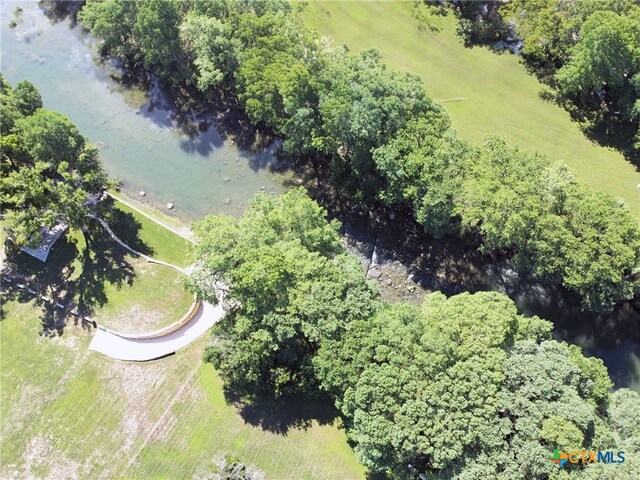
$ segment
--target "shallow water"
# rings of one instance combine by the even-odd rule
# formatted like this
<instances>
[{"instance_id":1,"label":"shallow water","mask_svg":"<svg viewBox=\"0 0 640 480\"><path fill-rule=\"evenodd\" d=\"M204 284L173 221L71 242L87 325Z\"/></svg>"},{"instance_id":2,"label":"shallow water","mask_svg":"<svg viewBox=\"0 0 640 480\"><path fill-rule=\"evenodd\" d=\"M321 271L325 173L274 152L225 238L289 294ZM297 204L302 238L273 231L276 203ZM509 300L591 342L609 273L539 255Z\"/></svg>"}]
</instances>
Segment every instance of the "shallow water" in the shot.
<instances>
[{"instance_id":1,"label":"shallow water","mask_svg":"<svg viewBox=\"0 0 640 480\"><path fill-rule=\"evenodd\" d=\"M240 214L249 198L259 191L279 192L283 190L282 181L285 176L272 173L269 167L273 161L274 145L256 154L240 150L231 142L223 139L214 127L194 138L189 138L178 129L171 117L171 111L159 92L154 90L152 103L144 91L125 91L94 63L94 54L87 39L78 28L70 29L67 21L52 25L35 2L3 1L0 6L1 30L1 71L12 85L21 80L29 80L40 90L45 107L66 114L90 141L100 147L104 165L109 174L121 180L125 189L136 194L140 191L146 192L145 201L164 209L167 202L175 204L175 214L186 220L198 218L208 213ZM7 27L17 5L23 8L22 21L15 30Z\"/></svg>"}]
</instances>

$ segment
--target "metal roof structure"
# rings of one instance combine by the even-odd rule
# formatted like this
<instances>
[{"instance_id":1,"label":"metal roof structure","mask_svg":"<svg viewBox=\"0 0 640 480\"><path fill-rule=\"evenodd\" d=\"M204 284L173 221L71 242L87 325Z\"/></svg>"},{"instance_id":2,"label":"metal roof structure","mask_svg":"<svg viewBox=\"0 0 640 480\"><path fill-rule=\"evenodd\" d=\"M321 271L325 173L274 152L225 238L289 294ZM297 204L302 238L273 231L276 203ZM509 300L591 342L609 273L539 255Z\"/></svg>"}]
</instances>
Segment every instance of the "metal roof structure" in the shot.
<instances>
[{"instance_id":1,"label":"metal roof structure","mask_svg":"<svg viewBox=\"0 0 640 480\"><path fill-rule=\"evenodd\" d=\"M43 262L47 260L50 250L55 243L63 234L68 228L68 224L61 222L52 228L44 227L41 228L42 236L43 237L42 241L38 246L33 248L25 246L21 248L21 250Z\"/></svg>"}]
</instances>

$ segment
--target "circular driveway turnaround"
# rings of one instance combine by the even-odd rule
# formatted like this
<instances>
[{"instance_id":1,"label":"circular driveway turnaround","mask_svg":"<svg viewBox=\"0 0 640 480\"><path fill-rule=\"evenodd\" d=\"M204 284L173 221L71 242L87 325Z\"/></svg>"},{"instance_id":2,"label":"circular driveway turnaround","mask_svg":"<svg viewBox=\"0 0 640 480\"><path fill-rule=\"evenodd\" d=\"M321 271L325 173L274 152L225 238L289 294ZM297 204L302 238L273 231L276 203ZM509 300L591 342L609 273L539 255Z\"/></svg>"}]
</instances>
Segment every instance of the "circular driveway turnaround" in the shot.
<instances>
[{"instance_id":1,"label":"circular driveway turnaround","mask_svg":"<svg viewBox=\"0 0 640 480\"><path fill-rule=\"evenodd\" d=\"M100 326L96 331L89 347L90 350L94 350L117 360L138 361L146 361L161 358L174 353L178 350L185 347L203 335L216 323L224 317L225 312L221 304L215 305L203 302L197 314L186 324L177 330L167 335L155 338L147 338L143 339L128 337Z\"/></svg>"}]
</instances>

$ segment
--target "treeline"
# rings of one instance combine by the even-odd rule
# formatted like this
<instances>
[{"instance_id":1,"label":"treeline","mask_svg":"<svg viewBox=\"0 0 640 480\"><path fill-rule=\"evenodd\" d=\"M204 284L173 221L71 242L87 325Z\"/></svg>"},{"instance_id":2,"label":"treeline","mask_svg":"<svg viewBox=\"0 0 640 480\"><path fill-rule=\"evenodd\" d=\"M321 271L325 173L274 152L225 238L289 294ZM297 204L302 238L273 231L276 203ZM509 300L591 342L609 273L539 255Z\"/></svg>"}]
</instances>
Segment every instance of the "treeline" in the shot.
<instances>
[{"instance_id":1,"label":"treeline","mask_svg":"<svg viewBox=\"0 0 640 480\"><path fill-rule=\"evenodd\" d=\"M339 411L359 458L376 478L417 478L420 472L430 479L567 479L636 478L640 477L640 395L625 388L610 394L611 383L601 359L584 357L579 347L551 340L551 323L536 317L522 317L511 300L495 291L446 297L440 293L429 294L421 307L381 302L376 285L366 279L359 261L344 251L336 222L327 223L325 212L299 188L279 197L257 196L242 219L208 216L192 225L198 241L190 255L197 266L189 280L199 297L213 299L216 285L227 285L225 302L232 307L225 320L215 327L212 346L207 348L204 358L215 366L230 391L246 397L298 395L306 398L329 394ZM624 464L567 465L561 470L550 461L553 450L623 450L626 459Z\"/></svg>"},{"instance_id":2,"label":"treeline","mask_svg":"<svg viewBox=\"0 0 640 480\"><path fill-rule=\"evenodd\" d=\"M98 149L87 141L77 128L65 115L43 108L40 94L33 84L27 81L18 82L13 89L0 73L0 206L9 238L18 246L26 244L36 245L40 243L42 235L41 227L53 227L62 221L72 227L82 227L85 223L88 204L92 202L92 197L115 184L103 170L98 157Z\"/></svg>"},{"instance_id":3,"label":"treeline","mask_svg":"<svg viewBox=\"0 0 640 480\"><path fill-rule=\"evenodd\" d=\"M557 88L561 97L577 107L595 123L606 121L619 125L623 131L629 131L634 140L635 156L640 152L640 4L634 1L620 0L514 0L502 2L463 1L447 2L453 6L460 19L459 33L466 43L485 43L516 36L523 40L522 56L525 63L539 78Z\"/></svg>"},{"instance_id":4,"label":"treeline","mask_svg":"<svg viewBox=\"0 0 640 480\"><path fill-rule=\"evenodd\" d=\"M579 183L565 166L517 149L494 137L475 147L457 137L443 108L426 95L417 76L386 68L375 50L352 56L345 47L328 48L301 25L290 3L278 0L240 1L89 0L78 15L81 22L99 39L100 54L118 58L130 69L154 73L173 86L196 89L205 95L235 94L252 122L283 137L285 152L327 171L340 191L361 202L381 201L390 206L411 209L417 222L433 236L479 234L483 251L510 255L519 270L549 283L560 283L580 296L586 309L609 310L618 302L632 298L639 288L640 232L636 218L618 200Z\"/></svg>"}]
</instances>

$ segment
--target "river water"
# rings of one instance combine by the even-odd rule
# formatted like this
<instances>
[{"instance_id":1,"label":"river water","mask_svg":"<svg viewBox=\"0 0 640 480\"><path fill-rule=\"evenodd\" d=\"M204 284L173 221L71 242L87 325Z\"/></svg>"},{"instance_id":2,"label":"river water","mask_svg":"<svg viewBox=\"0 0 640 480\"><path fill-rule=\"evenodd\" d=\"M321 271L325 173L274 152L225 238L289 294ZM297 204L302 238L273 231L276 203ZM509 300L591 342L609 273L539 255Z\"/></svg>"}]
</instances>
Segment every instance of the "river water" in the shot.
<instances>
[{"instance_id":1,"label":"river water","mask_svg":"<svg viewBox=\"0 0 640 480\"><path fill-rule=\"evenodd\" d=\"M275 146L244 152L213 127L192 138L183 134L172 119L172 108L156 88L152 94L124 90L94 63L88 39L76 28L70 28L66 22L51 24L34 2L3 1L0 5L1 31L1 50L0 69L12 85L21 80L30 80L40 90L46 107L66 114L90 140L101 148L101 156L108 172L123 182L124 188L135 195L142 190L146 192L144 200L162 209L167 201L176 205L174 213L184 220L191 220L209 213L241 214L248 200L258 191L280 192L287 177L271 171ZM450 250L440 241L433 240L415 255L436 258L440 255L443 262L455 265L451 278L439 279L434 275L436 264L421 265L415 278L428 290L438 289L450 294L465 290L499 290L513 298L522 314L535 314L554 322L554 332L558 338L581 345L586 354L603 358L617 386L626 386L640 391L640 312L630 305L623 305L607 316L582 313L576 302L561 291L547 289L520 279L507 265L489 263L456 247ZM21 23L14 30L7 27L17 5L23 8ZM398 251L398 237L389 239L389 250ZM413 260L405 259L405 265L415 264ZM373 241L370 233L364 242Z\"/></svg>"},{"instance_id":2,"label":"river water","mask_svg":"<svg viewBox=\"0 0 640 480\"><path fill-rule=\"evenodd\" d=\"M162 208L169 202L175 205L175 213L186 221L198 218L208 213L240 214L248 199L260 190L281 192L283 176L271 172L274 146L252 153L240 150L213 127L193 139L182 133L171 119L171 107L157 90L150 97L143 92L125 91L93 62L94 54L87 39L78 28L70 29L67 22L51 24L35 2L2 1L0 6L1 30L1 54L0 67L4 75L12 85L21 80L29 80L40 90L45 107L66 114L92 142L100 147L104 165L109 174L121 180L125 189L130 192L146 192L145 201ZM7 28L17 6L23 8L20 24L14 29Z\"/></svg>"}]
</instances>

